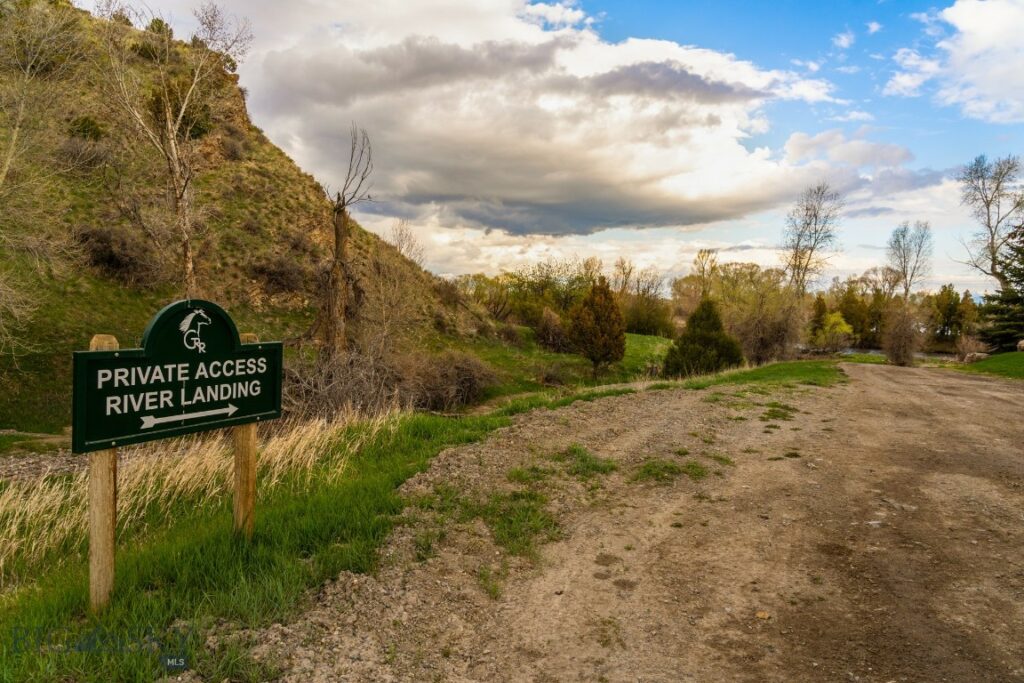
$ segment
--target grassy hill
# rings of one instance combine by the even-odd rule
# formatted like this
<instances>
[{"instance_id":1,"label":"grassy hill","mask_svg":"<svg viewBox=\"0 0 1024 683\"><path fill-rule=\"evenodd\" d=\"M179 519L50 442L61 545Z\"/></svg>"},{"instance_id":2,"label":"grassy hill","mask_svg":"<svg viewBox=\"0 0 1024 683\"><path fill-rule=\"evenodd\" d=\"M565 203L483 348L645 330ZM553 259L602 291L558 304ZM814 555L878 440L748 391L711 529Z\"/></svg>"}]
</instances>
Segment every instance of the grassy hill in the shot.
<instances>
[{"instance_id":1,"label":"grassy hill","mask_svg":"<svg viewBox=\"0 0 1024 683\"><path fill-rule=\"evenodd\" d=\"M0 428L56 432L69 423L71 350L86 349L93 333L115 334L123 347L135 347L150 315L181 295L177 242L169 234L170 217L158 153L139 142L132 130L102 99L95 69L97 20L82 11L78 15L86 57L75 75L57 84L59 106L40 107L31 125L33 148L17 170L20 178L43 177L0 206L0 274L28 297L34 312L18 331L26 352L0 358ZM322 264L329 249L329 205L319 183L270 142L250 120L235 74L224 73L198 145L196 204L201 227L194 242L201 295L221 303L244 329L267 339L293 338L308 329L314 319ZM446 329L458 330L468 316L442 304L437 294L439 281L372 234L355 225L350 248L354 326L381 303L380 273L402 283L408 313L426 324L444 315L452 318ZM140 54L130 64L142 81L151 75L152 65ZM17 72L0 66L0 89L11 90L16 84ZM0 112L0 151L9 140L10 130Z\"/></svg>"}]
</instances>

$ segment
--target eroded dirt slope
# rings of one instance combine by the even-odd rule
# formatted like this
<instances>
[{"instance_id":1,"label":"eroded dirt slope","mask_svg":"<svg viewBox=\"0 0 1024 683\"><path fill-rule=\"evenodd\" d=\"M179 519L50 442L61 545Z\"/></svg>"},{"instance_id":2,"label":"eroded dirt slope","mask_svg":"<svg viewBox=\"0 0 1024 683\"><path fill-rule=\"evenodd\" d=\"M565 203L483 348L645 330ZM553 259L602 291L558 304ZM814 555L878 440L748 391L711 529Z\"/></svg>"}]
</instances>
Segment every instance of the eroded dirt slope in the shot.
<instances>
[{"instance_id":1,"label":"eroded dirt slope","mask_svg":"<svg viewBox=\"0 0 1024 683\"><path fill-rule=\"evenodd\" d=\"M379 576L343 575L315 595L300 620L250 634L256 656L282 666L286 681L1024 681L1024 384L934 370L845 365L850 382L836 387L761 389L737 386L699 391L651 391L528 414L482 443L449 450L404 488L410 497L432 502L411 507L387 547ZM458 504L514 491L533 491L546 497L545 510L558 522L558 539L539 546L536 557L520 557L495 544L491 527ZM617 464L617 470L583 479L549 456L575 443ZM633 478L650 457L675 462L698 476L670 476L667 484ZM509 482L509 470L534 466L532 481Z\"/></svg>"}]
</instances>

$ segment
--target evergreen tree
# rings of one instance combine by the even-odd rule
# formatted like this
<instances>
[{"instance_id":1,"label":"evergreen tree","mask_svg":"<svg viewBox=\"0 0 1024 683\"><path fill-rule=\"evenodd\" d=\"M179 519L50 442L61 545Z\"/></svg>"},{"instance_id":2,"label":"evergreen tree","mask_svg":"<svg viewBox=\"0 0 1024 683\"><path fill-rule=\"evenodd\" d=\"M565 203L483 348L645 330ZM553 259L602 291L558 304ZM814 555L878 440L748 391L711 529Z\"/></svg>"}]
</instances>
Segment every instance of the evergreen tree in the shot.
<instances>
[{"instance_id":1,"label":"evergreen tree","mask_svg":"<svg viewBox=\"0 0 1024 683\"><path fill-rule=\"evenodd\" d=\"M1001 261L1002 272L1006 283L996 295L986 295L981 311L985 323L981 335L985 341L1000 350L1015 350L1018 342L1024 338L1024 228L1018 228L1012 233L1006 249L1005 255Z\"/></svg>"},{"instance_id":2,"label":"evergreen tree","mask_svg":"<svg viewBox=\"0 0 1024 683\"><path fill-rule=\"evenodd\" d=\"M595 376L601 366L621 360L625 352L625 324L622 314L606 279L602 275L591 287L583 299L572 308L569 314L569 334L570 340L579 353L591 361Z\"/></svg>"},{"instance_id":3,"label":"evergreen tree","mask_svg":"<svg viewBox=\"0 0 1024 683\"><path fill-rule=\"evenodd\" d=\"M717 372L723 369L740 365L743 361L743 354L738 341L725 332L717 307L710 299L704 298L687 320L686 328L669 349L665 359L663 371L666 376L674 377Z\"/></svg>"},{"instance_id":4,"label":"evergreen tree","mask_svg":"<svg viewBox=\"0 0 1024 683\"><path fill-rule=\"evenodd\" d=\"M813 339L820 333L824 325L828 310L827 304L823 294L819 292L815 298L813 306L813 312L810 324L810 336Z\"/></svg>"}]
</instances>

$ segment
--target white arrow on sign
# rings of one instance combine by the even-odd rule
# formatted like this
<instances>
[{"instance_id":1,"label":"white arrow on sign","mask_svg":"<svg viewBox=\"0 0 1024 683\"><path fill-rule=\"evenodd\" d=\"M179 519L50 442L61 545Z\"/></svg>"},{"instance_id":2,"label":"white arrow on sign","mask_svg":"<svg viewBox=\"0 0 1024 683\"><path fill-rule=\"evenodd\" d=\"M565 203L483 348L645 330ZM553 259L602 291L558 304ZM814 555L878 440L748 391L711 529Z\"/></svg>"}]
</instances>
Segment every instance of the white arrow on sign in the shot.
<instances>
[{"instance_id":1,"label":"white arrow on sign","mask_svg":"<svg viewBox=\"0 0 1024 683\"><path fill-rule=\"evenodd\" d=\"M238 409L234 404L229 404L226 408L209 410L186 414L165 416L164 417L142 416L142 429L148 429L158 424L208 417L218 415L223 415L232 416Z\"/></svg>"}]
</instances>

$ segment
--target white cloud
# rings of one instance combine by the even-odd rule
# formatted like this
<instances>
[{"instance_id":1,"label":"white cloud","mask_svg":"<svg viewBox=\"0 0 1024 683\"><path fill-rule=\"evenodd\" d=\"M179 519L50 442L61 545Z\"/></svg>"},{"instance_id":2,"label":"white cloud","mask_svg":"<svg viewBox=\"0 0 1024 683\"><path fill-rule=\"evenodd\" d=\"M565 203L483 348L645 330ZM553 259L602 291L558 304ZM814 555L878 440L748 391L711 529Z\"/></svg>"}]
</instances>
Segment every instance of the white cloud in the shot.
<instances>
[{"instance_id":1,"label":"white cloud","mask_svg":"<svg viewBox=\"0 0 1024 683\"><path fill-rule=\"evenodd\" d=\"M882 30L883 25L876 21L871 21L865 25L870 36Z\"/></svg>"},{"instance_id":2,"label":"white cloud","mask_svg":"<svg viewBox=\"0 0 1024 683\"><path fill-rule=\"evenodd\" d=\"M834 46L840 49L848 49L855 43L856 37L854 33L850 30L843 31L844 32L834 35L832 39L832 42Z\"/></svg>"},{"instance_id":3,"label":"white cloud","mask_svg":"<svg viewBox=\"0 0 1024 683\"><path fill-rule=\"evenodd\" d=\"M808 60L791 59L791 63L796 66L804 68L811 73L815 73L819 71L822 63Z\"/></svg>"},{"instance_id":4,"label":"white cloud","mask_svg":"<svg viewBox=\"0 0 1024 683\"><path fill-rule=\"evenodd\" d=\"M845 65L845 66L836 67L836 71L844 74L851 75L859 73L861 71L861 67L856 65Z\"/></svg>"},{"instance_id":5,"label":"white cloud","mask_svg":"<svg viewBox=\"0 0 1024 683\"><path fill-rule=\"evenodd\" d=\"M832 120L843 122L870 122L875 120L874 116L868 112L859 110L853 110L843 114L832 117Z\"/></svg>"},{"instance_id":6,"label":"white cloud","mask_svg":"<svg viewBox=\"0 0 1024 683\"><path fill-rule=\"evenodd\" d=\"M899 48L893 59L902 70L894 73L883 89L883 95L910 97L919 95L921 86L939 74L942 68L939 61L922 57L917 51L909 48Z\"/></svg>"},{"instance_id":7,"label":"white cloud","mask_svg":"<svg viewBox=\"0 0 1024 683\"><path fill-rule=\"evenodd\" d=\"M431 0L430 4L400 0L296 0L290 4L223 0L227 10L251 18L256 38L253 53L240 69L255 122L306 169L335 187L343 173L350 120L366 127L374 142L376 200L357 217L382 234L396 217L408 217L427 247L429 267L445 273L508 269L543 255L596 255L610 262L621 253L666 270L684 268L700 245L731 249L737 259L776 264L772 249L794 193L823 177L870 209L872 202L930 187L940 180L934 173L907 170L911 155L907 148L870 141L868 131L797 133L779 150L753 140L772 129L771 104L780 100L842 107L834 86L806 62L793 69L767 69L727 53L668 41L631 38L613 43L604 40L577 3L549 2L542 6L519 0ZM194 0L162 0L161 8L185 19ZM866 122L871 115L853 109L839 118Z\"/></svg>"},{"instance_id":8,"label":"white cloud","mask_svg":"<svg viewBox=\"0 0 1024 683\"><path fill-rule=\"evenodd\" d=\"M913 15L926 26L926 33L936 39L933 56L923 56L915 49L903 48L896 53L895 60L900 68L885 86L885 95L917 96L922 86L933 79L937 85L935 97L939 104L957 106L965 116L995 123L1024 123L1024 43L1020 39L1021 28L1024 24L1024 0L958 0L955 4L941 12ZM945 37L947 25L953 32Z\"/></svg>"},{"instance_id":9,"label":"white cloud","mask_svg":"<svg viewBox=\"0 0 1024 683\"><path fill-rule=\"evenodd\" d=\"M864 131L860 131L852 138L848 138L840 129L832 129L813 135L802 133L793 133L785 144L786 159L794 163L817 159L826 159L834 163L859 168L863 167L878 168L894 168L913 160L913 156L909 149L898 145L870 142L862 137Z\"/></svg>"},{"instance_id":10,"label":"white cloud","mask_svg":"<svg viewBox=\"0 0 1024 683\"><path fill-rule=\"evenodd\" d=\"M601 39L573 3L534 5L506 0L437 2L429 13L419 5L392 0L366 7L351 0L323 0L320 12L311 12L306 34L279 42L269 37L242 70L258 123L305 167L335 185L341 174L348 120L366 126L374 142L377 200L367 211L419 220L431 216L440 225L501 229L520 234L574 234L624 226L688 226L741 215L775 205L822 170L813 165L791 165L748 139L770 129L763 105L776 99L839 104L830 82L785 70L769 70L722 52L660 40L628 39L614 44ZM275 36L258 15L252 17L257 35ZM327 29L316 22L323 15L344 19Z\"/></svg>"}]
</instances>

